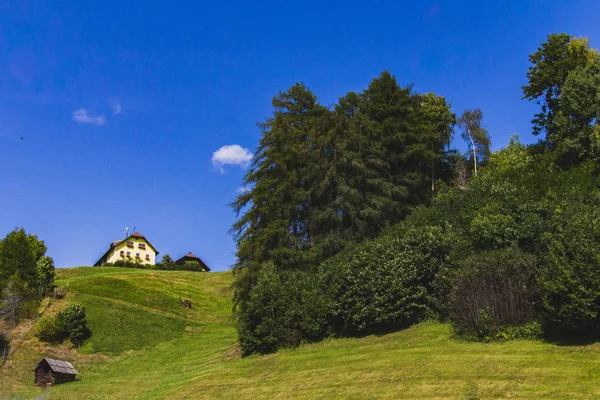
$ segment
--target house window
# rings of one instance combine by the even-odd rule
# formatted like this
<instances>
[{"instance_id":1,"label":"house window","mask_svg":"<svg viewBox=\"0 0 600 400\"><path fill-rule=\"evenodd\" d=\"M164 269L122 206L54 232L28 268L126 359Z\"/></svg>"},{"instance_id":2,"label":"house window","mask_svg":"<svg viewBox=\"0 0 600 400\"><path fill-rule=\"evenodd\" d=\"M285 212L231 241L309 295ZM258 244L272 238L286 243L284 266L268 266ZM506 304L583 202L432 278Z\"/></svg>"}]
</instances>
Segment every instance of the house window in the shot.
<instances>
[{"instance_id":1,"label":"house window","mask_svg":"<svg viewBox=\"0 0 600 400\"><path fill-rule=\"evenodd\" d=\"M136 258L140 258L140 253L136 253Z\"/></svg>"},{"instance_id":2,"label":"house window","mask_svg":"<svg viewBox=\"0 0 600 400\"><path fill-rule=\"evenodd\" d=\"M146 248L145 243L139 243L138 246L138 248L143 249L145 249Z\"/></svg>"},{"instance_id":3,"label":"house window","mask_svg":"<svg viewBox=\"0 0 600 400\"><path fill-rule=\"evenodd\" d=\"M145 259L149 261L150 260L150 256L151 255L147 254L145 255Z\"/></svg>"},{"instance_id":4,"label":"house window","mask_svg":"<svg viewBox=\"0 0 600 400\"><path fill-rule=\"evenodd\" d=\"M134 242L132 241L127 241L126 245L128 246L126 247L134 247Z\"/></svg>"},{"instance_id":5,"label":"house window","mask_svg":"<svg viewBox=\"0 0 600 400\"><path fill-rule=\"evenodd\" d=\"M127 257L131 257L129 250L127 253Z\"/></svg>"},{"instance_id":6,"label":"house window","mask_svg":"<svg viewBox=\"0 0 600 400\"><path fill-rule=\"evenodd\" d=\"M124 252L122 249L120 252L120 256L123 257L124 256Z\"/></svg>"}]
</instances>

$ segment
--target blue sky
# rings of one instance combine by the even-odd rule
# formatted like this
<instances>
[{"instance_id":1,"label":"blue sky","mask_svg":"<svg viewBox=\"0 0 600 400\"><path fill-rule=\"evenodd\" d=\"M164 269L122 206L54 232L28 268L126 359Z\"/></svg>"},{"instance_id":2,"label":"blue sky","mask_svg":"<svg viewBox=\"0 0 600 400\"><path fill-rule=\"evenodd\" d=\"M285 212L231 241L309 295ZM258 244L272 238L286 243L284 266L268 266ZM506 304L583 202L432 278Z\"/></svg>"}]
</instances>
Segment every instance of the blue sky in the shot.
<instances>
[{"instance_id":1,"label":"blue sky","mask_svg":"<svg viewBox=\"0 0 600 400\"><path fill-rule=\"evenodd\" d=\"M253 153L261 133L255 125L271 113L270 99L299 80L307 84L326 106L351 90L360 91L383 70L389 70L403 85L414 83L416 90L447 96L457 114L466 108L481 107L496 150L506 145L511 134L517 131L524 142L532 142L530 121L536 107L521 99L521 86L526 83L527 58L552 31L590 37L592 46L600 47L600 3L593 1L437 1L423 2L379 1L229 2L87 1L53 2L0 0L0 231L2 235L19 226L44 239L58 268L93 264L112 240L124 238L125 226L139 230L163 253L178 257L191 250L215 270L226 270L234 261L235 245L227 232L235 217L228 205L237 195L249 156L245 149ZM212 162L215 151L234 144L218 153L221 164Z\"/></svg>"}]
</instances>

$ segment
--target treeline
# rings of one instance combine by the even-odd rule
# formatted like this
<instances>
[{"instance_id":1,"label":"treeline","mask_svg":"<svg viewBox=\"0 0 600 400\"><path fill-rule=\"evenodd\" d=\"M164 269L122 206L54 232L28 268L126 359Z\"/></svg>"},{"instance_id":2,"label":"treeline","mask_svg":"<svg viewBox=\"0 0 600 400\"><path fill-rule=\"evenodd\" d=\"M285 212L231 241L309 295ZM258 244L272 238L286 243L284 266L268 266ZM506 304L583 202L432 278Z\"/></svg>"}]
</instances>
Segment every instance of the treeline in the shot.
<instances>
[{"instance_id":1,"label":"treeline","mask_svg":"<svg viewBox=\"0 0 600 400\"><path fill-rule=\"evenodd\" d=\"M376 236L385 228L401 220L416 206L431 201L436 181L450 181L453 167L459 157L456 151L449 149L455 118L445 98L431 93L419 95L410 87L401 87L388 72L384 72L361 93L350 92L330 109L319 104L315 95L304 84L297 84L273 99L274 115L261 125L263 135L244 183L249 190L238 197L232 206L240 217L232 229L237 241L237 298L243 308L248 291L254 285L255 274L269 261L278 269L314 269L319 263L351 245Z\"/></svg>"},{"instance_id":2,"label":"treeline","mask_svg":"<svg viewBox=\"0 0 600 400\"><path fill-rule=\"evenodd\" d=\"M598 168L600 97L600 55L584 40L565 34L554 34L532 56L524 97L538 102L542 109L534 118L534 133L544 136L537 145L524 146L514 137L507 148L489 156L489 139L479 110L465 112L457 121L445 98L400 87L389 73L383 73L361 93L348 93L331 109L319 105L315 97L304 85L296 85L273 100L274 114L262 125L263 137L244 183L251 188L232 205L241 216L233 228L238 247L235 288L238 334L244 353L267 352L330 336L352 336L396 330L428 318L448 318L460 332L483 341L543 334L568 339L584 337L594 339L600 335L600 198ZM470 149L464 156L448 147L457 122Z\"/></svg>"}]
</instances>

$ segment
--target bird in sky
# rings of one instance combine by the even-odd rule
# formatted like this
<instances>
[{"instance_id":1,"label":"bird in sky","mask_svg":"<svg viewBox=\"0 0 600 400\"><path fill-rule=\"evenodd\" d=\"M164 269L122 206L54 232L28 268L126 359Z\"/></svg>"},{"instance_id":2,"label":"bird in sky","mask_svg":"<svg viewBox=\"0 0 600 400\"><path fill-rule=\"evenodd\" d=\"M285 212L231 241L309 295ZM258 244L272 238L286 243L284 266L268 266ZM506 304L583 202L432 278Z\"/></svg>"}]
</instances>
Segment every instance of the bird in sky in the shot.
<instances>
[{"instance_id":1,"label":"bird in sky","mask_svg":"<svg viewBox=\"0 0 600 400\"><path fill-rule=\"evenodd\" d=\"M24 138L22 137L19 138L22 140L24 140Z\"/></svg>"}]
</instances>

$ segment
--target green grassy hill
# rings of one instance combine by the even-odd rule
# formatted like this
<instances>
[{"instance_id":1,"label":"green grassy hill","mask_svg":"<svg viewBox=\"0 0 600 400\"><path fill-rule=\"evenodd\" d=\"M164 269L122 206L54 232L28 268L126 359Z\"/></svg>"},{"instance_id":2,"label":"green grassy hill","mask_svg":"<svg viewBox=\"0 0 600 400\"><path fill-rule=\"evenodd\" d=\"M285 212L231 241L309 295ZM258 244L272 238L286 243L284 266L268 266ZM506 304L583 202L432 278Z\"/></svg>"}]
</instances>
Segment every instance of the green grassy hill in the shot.
<instances>
[{"instance_id":1,"label":"green grassy hill","mask_svg":"<svg viewBox=\"0 0 600 400\"><path fill-rule=\"evenodd\" d=\"M21 341L13 358L0 369L0 398L36 398L42 390L32 386L33 374L31 370L42 356L72 360L81 375L77 382L54 387L45 393L51 399L132 399L232 398L241 399L270 398L496 398L593 398L600 397L600 345L562 346L535 341L518 341L490 344L466 342L454 337L448 325L430 322L393 334L355 339L337 339L265 356L240 357L232 321L229 287L232 278L230 273L203 273L135 270L115 268L79 268L59 271L59 286L69 282L70 292L66 299L54 302L48 312L54 312L70 301L82 302L88 310L88 321L94 336L77 352L67 346L46 346L32 339ZM190 311L179 304L179 296L192 299L193 307Z\"/></svg>"}]
</instances>

